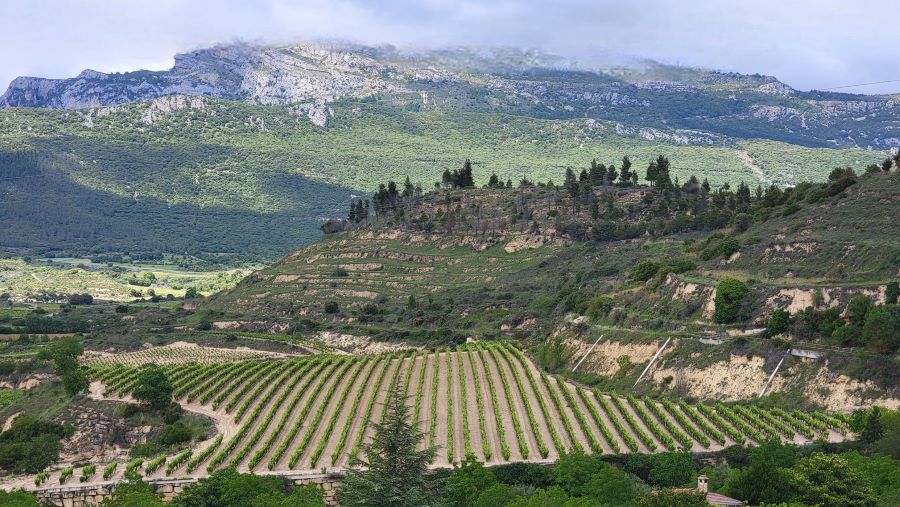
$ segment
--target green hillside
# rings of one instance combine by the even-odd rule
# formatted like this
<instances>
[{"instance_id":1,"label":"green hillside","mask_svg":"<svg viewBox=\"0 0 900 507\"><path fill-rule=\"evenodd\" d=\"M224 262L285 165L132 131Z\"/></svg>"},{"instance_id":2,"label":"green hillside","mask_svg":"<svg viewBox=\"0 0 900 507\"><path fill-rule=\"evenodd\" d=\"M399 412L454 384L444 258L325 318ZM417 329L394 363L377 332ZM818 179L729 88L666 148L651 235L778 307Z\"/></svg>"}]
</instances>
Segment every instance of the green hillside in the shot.
<instances>
[{"instance_id":1,"label":"green hillside","mask_svg":"<svg viewBox=\"0 0 900 507\"><path fill-rule=\"evenodd\" d=\"M286 106L264 106L204 98L194 107L159 113L148 103L88 110L0 109L0 188L8 198L3 201L2 226L16 234L4 235L0 247L28 253L90 254L105 251L191 254L209 260L270 259L316 239L317 218L333 216L346 205L352 191L372 191L377 182L409 176L427 190L445 169L458 167L465 157L474 160L476 183L484 183L493 171L503 179L561 180L565 167L584 167L593 158L612 164L627 152L640 165L664 151L672 160L672 174L684 181L690 173L707 178L714 186L742 181L791 183L801 179L823 180L832 167L850 165L858 168L883 159L884 153L857 150L815 149L768 141L749 141L719 146L680 145L617 134L615 124L583 120L544 120L497 113L418 109L371 100L332 103L334 115L328 128L318 128ZM751 170L744 152L758 162Z\"/></svg>"}]
</instances>

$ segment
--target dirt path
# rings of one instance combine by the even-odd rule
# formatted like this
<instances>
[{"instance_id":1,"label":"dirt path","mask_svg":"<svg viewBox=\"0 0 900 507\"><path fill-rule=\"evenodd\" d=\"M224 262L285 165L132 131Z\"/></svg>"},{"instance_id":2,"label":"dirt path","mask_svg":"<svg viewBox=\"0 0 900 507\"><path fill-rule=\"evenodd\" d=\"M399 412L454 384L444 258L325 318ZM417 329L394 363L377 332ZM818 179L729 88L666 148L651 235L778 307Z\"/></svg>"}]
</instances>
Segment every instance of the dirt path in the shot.
<instances>
[{"instance_id":1,"label":"dirt path","mask_svg":"<svg viewBox=\"0 0 900 507\"><path fill-rule=\"evenodd\" d=\"M759 166L757 165L748 151L741 149L743 150L737 150L737 153L742 162L760 181L765 186L771 185L771 180Z\"/></svg>"},{"instance_id":2,"label":"dirt path","mask_svg":"<svg viewBox=\"0 0 900 507\"><path fill-rule=\"evenodd\" d=\"M438 408L436 414L437 414L435 434L436 434L435 444L438 448L436 460L436 463L449 464L448 455L447 426L447 412L446 414L447 400L448 380L450 373L447 369L445 353L437 353L433 355L435 372L439 379L436 402Z\"/></svg>"},{"instance_id":3,"label":"dirt path","mask_svg":"<svg viewBox=\"0 0 900 507\"><path fill-rule=\"evenodd\" d=\"M480 395L475 388L472 366L468 358L468 353L457 354L458 363L458 367L462 368L466 390L466 405L468 416L468 423L470 430L470 439L472 451L479 460L483 462L486 461L483 450L482 439L482 435L479 422L479 413L476 396ZM487 418L487 414L483 415Z\"/></svg>"},{"instance_id":4,"label":"dirt path","mask_svg":"<svg viewBox=\"0 0 900 507\"><path fill-rule=\"evenodd\" d=\"M480 395L482 400L485 417L485 432L488 438L492 455L491 463L499 463L503 462L502 452L497 425L502 423L502 421L497 421L494 415L493 401L491 397L484 367L480 358L480 353L476 352L471 352L468 356L469 361L473 374L477 374L479 379Z\"/></svg>"}]
</instances>

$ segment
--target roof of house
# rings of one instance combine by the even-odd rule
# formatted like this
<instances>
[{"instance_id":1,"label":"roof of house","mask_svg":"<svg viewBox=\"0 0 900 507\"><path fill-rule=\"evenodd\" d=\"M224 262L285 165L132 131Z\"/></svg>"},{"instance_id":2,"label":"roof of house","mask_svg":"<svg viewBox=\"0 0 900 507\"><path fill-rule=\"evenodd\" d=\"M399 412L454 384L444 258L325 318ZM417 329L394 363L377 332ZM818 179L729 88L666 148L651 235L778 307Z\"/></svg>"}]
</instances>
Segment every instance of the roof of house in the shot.
<instances>
[{"instance_id":1,"label":"roof of house","mask_svg":"<svg viewBox=\"0 0 900 507\"><path fill-rule=\"evenodd\" d=\"M745 504L741 501L716 493L711 492L706 495L707 504L708 503L712 505L723 506L742 506Z\"/></svg>"}]
</instances>

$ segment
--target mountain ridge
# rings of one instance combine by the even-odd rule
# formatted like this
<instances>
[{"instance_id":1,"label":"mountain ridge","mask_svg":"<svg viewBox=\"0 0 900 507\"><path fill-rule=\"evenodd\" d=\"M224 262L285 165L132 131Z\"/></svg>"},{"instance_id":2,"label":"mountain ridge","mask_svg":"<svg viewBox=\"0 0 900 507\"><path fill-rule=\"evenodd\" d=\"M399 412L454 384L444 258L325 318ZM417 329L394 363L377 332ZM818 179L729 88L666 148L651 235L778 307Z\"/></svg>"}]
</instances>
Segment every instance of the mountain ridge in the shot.
<instances>
[{"instance_id":1,"label":"mountain ridge","mask_svg":"<svg viewBox=\"0 0 900 507\"><path fill-rule=\"evenodd\" d=\"M890 121L900 107L898 96L798 91L770 76L718 72L704 69L672 66L646 60L620 62L578 61L542 51L507 48L459 48L419 51L336 42L262 46L243 43L220 45L176 55L173 67L165 71L139 71L108 74L88 69L70 79L16 78L0 98L0 107L32 107L77 109L151 100L170 95L200 95L259 104L294 105L317 125L327 128L331 114L327 104L345 98L382 97L414 107L499 112L549 119L583 118L620 121L628 128L664 128L696 130L739 139L763 138L810 146L884 148L900 147L900 129Z\"/></svg>"}]
</instances>

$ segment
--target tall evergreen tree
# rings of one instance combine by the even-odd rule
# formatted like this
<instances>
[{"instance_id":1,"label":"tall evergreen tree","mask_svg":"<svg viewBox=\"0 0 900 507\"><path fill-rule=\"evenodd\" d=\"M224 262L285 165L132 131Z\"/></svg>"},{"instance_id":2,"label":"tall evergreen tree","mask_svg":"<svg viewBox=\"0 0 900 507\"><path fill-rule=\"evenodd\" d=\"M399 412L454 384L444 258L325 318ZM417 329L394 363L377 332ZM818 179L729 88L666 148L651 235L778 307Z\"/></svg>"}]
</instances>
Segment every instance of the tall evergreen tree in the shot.
<instances>
[{"instance_id":1,"label":"tall evergreen tree","mask_svg":"<svg viewBox=\"0 0 900 507\"><path fill-rule=\"evenodd\" d=\"M434 460L436 449L432 447L419 451L417 447L424 437L409 421L409 410L398 383L391 392L386 407L383 422L375 425L375 432L372 442L364 447L365 459L355 459L337 493L338 503L346 507L416 507L430 504L425 479L428 465Z\"/></svg>"},{"instance_id":2,"label":"tall evergreen tree","mask_svg":"<svg viewBox=\"0 0 900 507\"><path fill-rule=\"evenodd\" d=\"M628 186L631 182L632 177L631 168L631 163L630 159L627 155L622 158L622 165L619 180L621 184Z\"/></svg>"}]
</instances>

